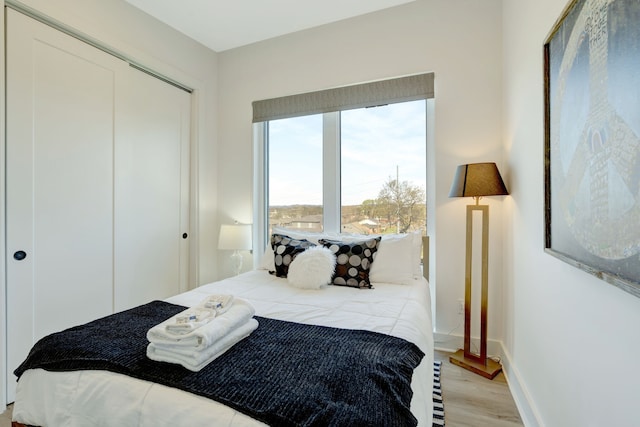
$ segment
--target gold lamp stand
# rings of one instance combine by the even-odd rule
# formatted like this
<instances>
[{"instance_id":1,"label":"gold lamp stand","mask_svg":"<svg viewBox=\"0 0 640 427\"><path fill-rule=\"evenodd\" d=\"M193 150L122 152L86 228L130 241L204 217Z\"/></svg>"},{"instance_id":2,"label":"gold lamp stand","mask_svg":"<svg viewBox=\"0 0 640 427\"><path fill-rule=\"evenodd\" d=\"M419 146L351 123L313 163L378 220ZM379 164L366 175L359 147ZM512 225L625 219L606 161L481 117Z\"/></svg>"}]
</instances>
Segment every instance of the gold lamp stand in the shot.
<instances>
[{"instance_id":1,"label":"gold lamp stand","mask_svg":"<svg viewBox=\"0 0 640 427\"><path fill-rule=\"evenodd\" d=\"M490 379L494 378L501 370L501 365L487 357L487 313L488 291L488 243L489 205L479 205L479 197L476 197L476 205L467 205L466 230L466 253L465 274L464 345L464 349L458 351L450 356L450 362ZM472 261L473 211L480 211L482 215L482 246L481 277L480 351L477 355L471 351L471 299L472 283L471 279Z\"/></svg>"},{"instance_id":2,"label":"gold lamp stand","mask_svg":"<svg viewBox=\"0 0 640 427\"><path fill-rule=\"evenodd\" d=\"M465 271L464 348L450 356L450 362L492 380L502 369L500 364L487 358L487 314L488 292L488 253L489 205L479 205L479 199L484 196L507 195L508 193L495 163L475 163L475 164L458 165L450 193L450 197L474 197L476 204L467 206L466 217L466 258ZM482 220L481 265L480 339L480 346L478 354L471 352L471 312L472 290L472 265L473 221L474 211L480 211Z\"/></svg>"}]
</instances>

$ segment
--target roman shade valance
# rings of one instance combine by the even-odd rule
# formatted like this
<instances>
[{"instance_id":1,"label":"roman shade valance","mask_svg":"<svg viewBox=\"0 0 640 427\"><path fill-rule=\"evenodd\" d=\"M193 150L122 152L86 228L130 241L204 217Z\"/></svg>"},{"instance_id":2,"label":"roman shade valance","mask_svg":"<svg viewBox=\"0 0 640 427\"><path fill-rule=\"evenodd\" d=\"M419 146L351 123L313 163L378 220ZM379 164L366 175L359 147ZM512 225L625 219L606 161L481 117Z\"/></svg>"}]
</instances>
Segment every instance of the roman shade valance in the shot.
<instances>
[{"instance_id":1,"label":"roman shade valance","mask_svg":"<svg viewBox=\"0 0 640 427\"><path fill-rule=\"evenodd\" d=\"M432 98L434 97L434 73L420 74L324 90L257 101L253 101L253 123L279 119L338 111Z\"/></svg>"}]
</instances>

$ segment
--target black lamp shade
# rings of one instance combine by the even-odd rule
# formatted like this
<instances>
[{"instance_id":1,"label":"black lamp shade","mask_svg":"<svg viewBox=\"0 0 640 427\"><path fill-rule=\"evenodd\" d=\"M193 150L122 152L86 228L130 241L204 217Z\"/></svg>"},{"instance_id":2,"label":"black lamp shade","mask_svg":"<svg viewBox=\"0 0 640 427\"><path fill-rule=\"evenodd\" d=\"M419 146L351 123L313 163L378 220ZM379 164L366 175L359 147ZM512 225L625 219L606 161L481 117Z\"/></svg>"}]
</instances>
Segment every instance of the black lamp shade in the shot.
<instances>
[{"instance_id":1,"label":"black lamp shade","mask_svg":"<svg viewBox=\"0 0 640 427\"><path fill-rule=\"evenodd\" d=\"M471 164L459 165L456 170L455 176L450 190L449 197L478 197L500 195L509 195L501 176L495 163L476 163Z\"/></svg>"}]
</instances>

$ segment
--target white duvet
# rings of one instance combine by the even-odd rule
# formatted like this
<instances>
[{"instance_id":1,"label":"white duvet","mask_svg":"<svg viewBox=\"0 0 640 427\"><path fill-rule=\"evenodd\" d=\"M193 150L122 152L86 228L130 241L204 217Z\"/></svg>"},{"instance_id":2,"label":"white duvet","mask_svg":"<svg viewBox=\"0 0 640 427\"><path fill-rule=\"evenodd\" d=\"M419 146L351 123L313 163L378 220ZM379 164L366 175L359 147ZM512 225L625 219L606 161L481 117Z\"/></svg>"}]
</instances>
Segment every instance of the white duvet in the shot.
<instances>
[{"instance_id":1,"label":"white duvet","mask_svg":"<svg viewBox=\"0 0 640 427\"><path fill-rule=\"evenodd\" d=\"M411 410L421 426L432 426L433 343L428 285L424 278L407 285L374 283L374 289L360 289L332 286L318 290L305 290L291 287L285 279L274 277L264 270L255 270L236 277L205 285L166 300L172 303L188 306L198 305L208 294L230 293L247 300L256 308L256 315L295 322L343 328L369 330L403 338L414 343L425 353L425 357L415 371L412 382L413 395ZM26 424L51 427L130 426L151 427L168 426L256 426L262 423L212 400L176 389L104 371L49 372L39 369L25 371L18 384L13 414L13 420Z\"/></svg>"}]
</instances>

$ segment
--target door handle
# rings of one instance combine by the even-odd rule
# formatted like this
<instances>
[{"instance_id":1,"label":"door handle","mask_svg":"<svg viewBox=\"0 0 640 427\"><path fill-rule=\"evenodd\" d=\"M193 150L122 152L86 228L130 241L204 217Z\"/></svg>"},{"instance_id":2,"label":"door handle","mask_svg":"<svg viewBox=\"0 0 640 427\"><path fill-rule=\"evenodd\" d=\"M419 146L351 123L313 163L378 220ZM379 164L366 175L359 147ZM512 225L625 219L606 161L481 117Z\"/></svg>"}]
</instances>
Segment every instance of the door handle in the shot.
<instances>
[{"instance_id":1,"label":"door handle","mask_svg":"<svg viewBox=\"0 0 640 427\"><path fill-rule=\"evenodd\" d=\"M13 256L14 259L18 261L20 261L26 258L27 255L25 251L19 250L21 251L16 251Z\"/></svg>"}]
</instances>

